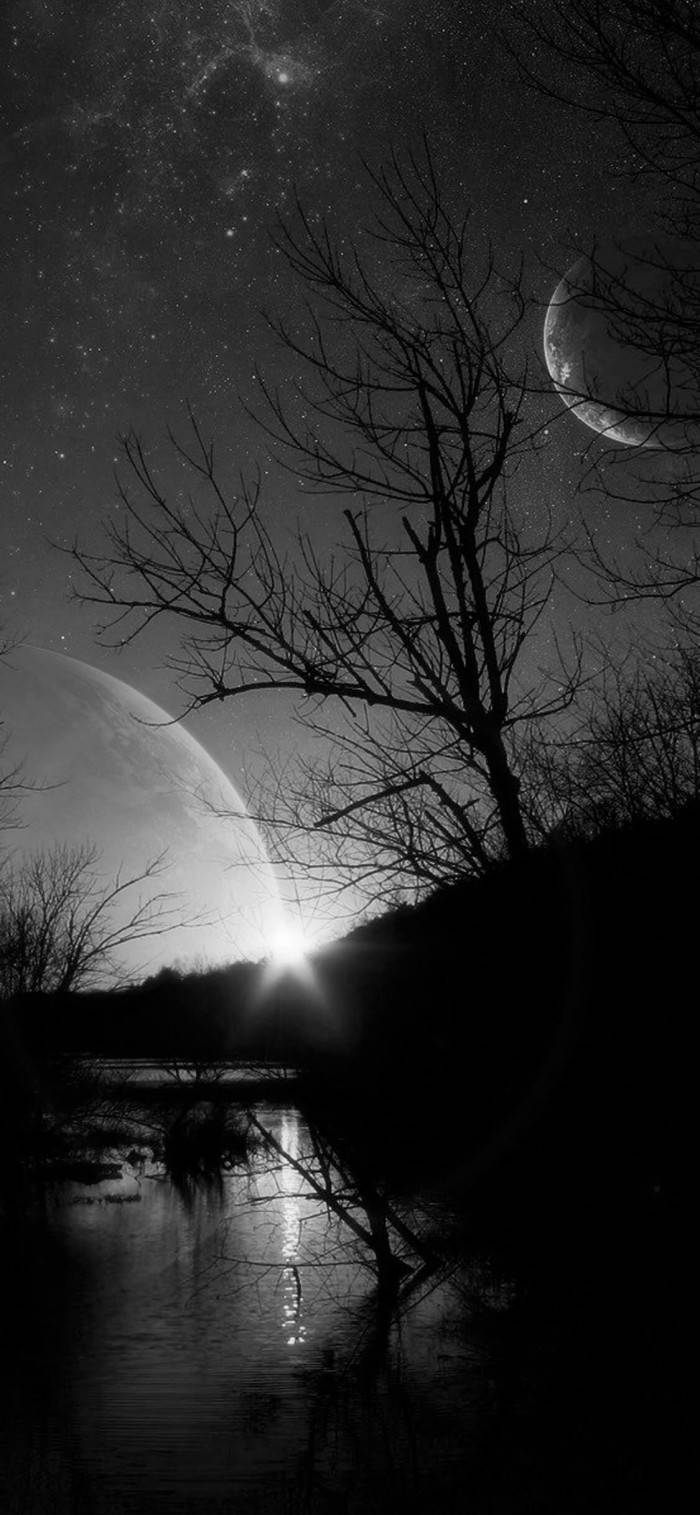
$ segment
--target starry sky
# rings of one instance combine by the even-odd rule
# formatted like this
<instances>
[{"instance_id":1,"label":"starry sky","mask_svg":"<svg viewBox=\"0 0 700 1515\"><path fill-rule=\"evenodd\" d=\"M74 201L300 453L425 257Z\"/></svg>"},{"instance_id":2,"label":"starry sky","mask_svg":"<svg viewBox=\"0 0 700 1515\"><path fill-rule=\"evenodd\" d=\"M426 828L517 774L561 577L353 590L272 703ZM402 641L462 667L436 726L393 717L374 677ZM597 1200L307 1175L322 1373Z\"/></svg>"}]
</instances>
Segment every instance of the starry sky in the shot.
<instances>
[{"instance_id":1,"label":"starry sky","mask_svg":"<svg viewBox=\"0 0 700 1515\"><path fill-rule=\"evenodd\" d=\"M90 613L69 598L71 561L51 544L96 543L100 525L116 508L117 434L133 424L152 447L167 479L166 427L181 424L186 397L236 468L261 461L270 520L293 524L296 503L236 399L255 399L255 368L284 383L291 357L280 353L261 315L262 306L290 311L299 291L269 236L277 214L290 208L296 191L308 210L326 215L342 237L350 237L366 216L367 191L359 161L415 145L424 130L452 204L471 207L475 237L524 260L534 300L546 303L573 247L603 233L644 227L646 211L604 129L527 89L496 38L521 7L513 0L156 0L17 0L4 6L0 29L0 531L0 616L35 643L95 662L173 709L178 699L164 666L166 629L118 657L96 646ZM235 778L254 739L272 740L285 713L236 705L234 755L230 714L195 730ZM555 509L572 500L589 437L570 416L557 429L547 461L547 488ZM620 526L601 502L599 520L613 543ZM539 351L541 317L534 305L532 347Z\"/></svg>"}]
</instances>

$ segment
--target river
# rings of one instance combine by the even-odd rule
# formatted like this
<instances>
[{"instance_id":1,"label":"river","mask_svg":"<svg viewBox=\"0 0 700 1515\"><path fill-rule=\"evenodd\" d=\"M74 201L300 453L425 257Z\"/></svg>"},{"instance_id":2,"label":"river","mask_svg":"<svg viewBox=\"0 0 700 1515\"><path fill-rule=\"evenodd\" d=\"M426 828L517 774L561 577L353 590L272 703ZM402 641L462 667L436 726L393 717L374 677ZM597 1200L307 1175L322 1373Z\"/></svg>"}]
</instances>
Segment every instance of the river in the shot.
<instances>
[{"instance_id":1,"label":"river","mask_svg":"<svg viewBox=\"0 0 700 1515\"><path fill-rule=\"evenodd\" d=\"M266 1147L250 1163L222 1174L221 1181L182 1193L144 1149L122 1158L122 1173L95 1183L61 1182L15 1238L13 1286L6 1292L2 1367L5 1480L4 1515L133 1515L137 1512L279 1512L306 1511L461 1508L470 1463L498 1393L491 1346L467 1330L468 1307L496 1316L509 1305L509 1288L480 1265L429 1280L390 1326L379 1319L365 1247L311 1192L292 1163ZM255 1113L290 1158L304 1158L306 1129L294 1107L262 1104Z\"/></svg>"},{"instance_id":2,"label":"river","mask_svg":"<svg viewBox=\"0 0 700 1515\"><path fill-rule=\"evenodd\" d=\"M674 1392L660 1304L666 1233L643 1208L639 1237L613 1243L609 1212L584 1213L567 1239L554 1209L508 1240L509 1211L501 1218L506 1250L465 1243L469 1204L452 1214L438 1175L433 1192L391 1198L394 1253L419 1237L428 1249L405 1280L399 1298L377 1290L369 1234L372 1186L348 1168L333 1175L333 1204L324 1201L326 1150L293 1103L295 1082L273 1070L209 1070L205 1110L213 1127L248 1116L257 1145L230 1143L225 1167L204 1163L196 1183L170 1159L164 1135L193 1100L181 1068L163 1098L148 1064L130 1066L128 1094L113 1089L121 1069L107 1070L86 1154L105 1168L53 1176L0 1230L4 1286L0 1296L0 1510L3 1515L372 1515L399 1509L403 1515L524 1515L587 1515L604 1507L636 1513L647 1506L654 1467L664 1469L662 1415Z\"/></svg>"}]
</instances>

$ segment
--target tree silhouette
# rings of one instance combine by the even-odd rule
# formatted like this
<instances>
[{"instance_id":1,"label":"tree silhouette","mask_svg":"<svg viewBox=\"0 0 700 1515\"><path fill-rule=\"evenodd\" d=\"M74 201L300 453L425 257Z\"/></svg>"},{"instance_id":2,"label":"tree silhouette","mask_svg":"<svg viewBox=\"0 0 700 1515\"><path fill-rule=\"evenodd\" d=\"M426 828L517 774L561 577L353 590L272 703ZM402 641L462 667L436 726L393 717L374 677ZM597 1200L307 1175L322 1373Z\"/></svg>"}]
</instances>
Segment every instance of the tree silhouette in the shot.
<instances>
[{"instance_id":1,"label":"tree silhouette","mask_svg":"<svg viewBox=\"0 0 700 1515\"><path fill-rule=\"evenodd\" d=\"M75 846L59 845L36 853L15 867L7 862L0 872L0 997L32 992L65 992L91 988L118 976L114 953L124 944L162 934L174 923L168 901L173 897L161 891L142 899L140 889L158 877L164 866L163 857L151 861L138 875L118 875L108 883L99 874L99 850L92 844Z\"/></svg>"},{"instance_id":2,"label":"tree silhouette","mask_svg":"<svg viewBox=\"0 0 700 1515\"><path fill-rule=\"evenodd\" d=\"M37 788L27 776L23 762L14 762L8 767L4 760L8 740L4 728L4 722L0 715L0 831L17 829L21 824L19 807L22 794ZM0 661L10 653L14 645L12 638L4 635L0 627Z\"/></svg>"},{"instance_id":3,"label":"tree silhouette","mask_svg":"<svg viewBox=\"0 0 700 1515\"><path fill-rule=\"evenodd\" d=\"M518 352L524 308L520 275L506 276L490 254L480 265L465 221L450 216L428 153L424 160L367 173L374 206L369 233L352 247L298 207L295 222L279 226L278 247L307 289L306 304L291 321L271 323L302 374L290 404L263 378L264 430L283 466L306 491L352 501L343 512L345 540L337 551L325 550L311 532L299 532L296 552L285 557L265 516L259 478L229 492L201 426L191 412L188 442L170 436L176 454L200 492L184 506L167 499L141 439L133 432L122 438L127 475L120 480L121 510L102 554L73 549L83 573L79 597L104 609L101 635L129 642L158 619L172 620L181 642L172 660L190 709L275 690L301 695L300 720L334 744L331 761L305 769L272 818L307 837L313 828L328 835L335 869L368 878L378 894L386 877L423 883L486 867L496 854L521 855L530 843L518 761L520 736L570 706L579 672L525 676L523 653L542 628L564 544L542 499L517 502L515 475L537 444L537 429L526 420L527 373Z\"/></svg>"},{"instance_id":4,"label":"tree silhouette","mask_svg":"<svg viewBox=\"0 0 700 1515\"><path fill-rule=\"evenodd\" d=\"M349 1239L360 1245L375 1277L378 1292L397 1306L438 1269L441 1259L428 1235L429 1229L425 1217L419 1217L420 1205L416 1203L413 1216L402 1214L401 1200L390 1196L387 1185L379 1180L362 1148L362 1140L341 1139L328 1117L318 1119L309 1108L304 1111L307 1142L304 1149L296 1153L288 1149L270 1127L252 1108L246 1113L250 1131L259 1144L259 1154L281 1162L301 1180L300 1197L316 1200L325 1207L328 1217L340 1222Z\"/></svg>"},{"instance_id":5,"label":"tree silhouette","mask_svg":"<svg viewBox=\"0 0 700 1515\"><path fill-rule=\"evenodd\" d=\"M610 128L610 160L616 174L637 184L650 214L646 259L648 277L645 295L628 291L624 276L624 240L611 260L609 249L600 260L592 302L613 331L646 365L660 408L651 407L650 447L608 446L593 453L586 483L606 494L616 507L648 505L650 522L661 528L654 541L646 533L637 539L637 567L614 560L591 540L591 565L605 587L605 600L621 603L645 597L678 601L685 628L700 570L695 534L700 498L700 477L697 460L700 447L700 290L697 251L700 234L700 13L693 0L558 0L537 15L523 11L504 42L535 90ZM628 396L630 421L635 422L635 397ZM596 246L583 250L596 266ZM666 436L671 450L653 450Z\"/></svg>"},{"instance_id":6,"label":"tree silhouette","mask_svg":"<svg viewBox=\"0 0 700 1515\"><path fill-rule=\"evenodd\" d=\"M21 796L30 786L26 780L22 764L15 763L6 767L3 761L6 745L6 739L2 731L2 722L0 722L0 831L14 829L20 824L18 807Z\"/></svg>"},{"instance_id":7,"label":"tree silhouette","mask_svg":"<svg viewBox=\"0 0 700 1515\"><path fill-rule=\"evenodd\" d=\"M638 182L650 180L654 193L661 192L660 210L665 228L677 236L697 236L700 207L700 14L693 0L562 0L556 0L540 13L523 9L512 32L503 39L522 72L539 93L546 94L592 119L611 124L616 135L616 159Z\"/></svg>"},{"instance_id":8,"label":"tree silhouette","mask_svg":"<svg viewBox=\"0 0 700 1515\"><path fill-rule=\"evenodd\" d=\"M572 732L531 754L532 780L539 793L543 832L582 838L649 819L671 819L700 797L700 658L691 643L659 657L617 667L608 663L595 686L589 708Z\"/></svg>"}]
</instances>

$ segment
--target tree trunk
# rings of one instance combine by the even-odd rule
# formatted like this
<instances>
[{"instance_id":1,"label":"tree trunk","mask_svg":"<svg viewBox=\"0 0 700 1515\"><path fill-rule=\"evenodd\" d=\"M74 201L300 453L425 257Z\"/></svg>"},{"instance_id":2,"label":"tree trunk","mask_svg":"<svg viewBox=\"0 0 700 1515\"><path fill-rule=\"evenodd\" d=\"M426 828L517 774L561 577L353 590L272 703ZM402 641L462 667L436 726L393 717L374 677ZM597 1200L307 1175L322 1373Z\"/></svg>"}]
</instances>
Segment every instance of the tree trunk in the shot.
<instances>
[{"instance_id":1,"label":"tree trunk","mask_svg":"<svg viewBox=\"0 0 700 1515\"><path fill-rule=\"evenodd\" d=\"M495 798L509 856L513 859L522 858L529 851L529 843L520 805L520 781L511 769L500 732L489 740L485 753L492 793Z\"/></svg>"}]
</instances>

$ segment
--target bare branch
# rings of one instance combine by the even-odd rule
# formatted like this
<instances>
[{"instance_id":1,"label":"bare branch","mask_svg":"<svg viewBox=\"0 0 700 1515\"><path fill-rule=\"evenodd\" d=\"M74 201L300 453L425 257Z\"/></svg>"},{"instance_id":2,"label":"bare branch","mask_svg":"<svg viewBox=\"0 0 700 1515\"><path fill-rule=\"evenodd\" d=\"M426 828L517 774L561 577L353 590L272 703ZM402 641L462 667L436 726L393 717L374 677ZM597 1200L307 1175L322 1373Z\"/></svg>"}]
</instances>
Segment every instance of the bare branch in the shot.
<instances>
[{"instance_id":1,"label":"bare branch","mask_svg":"<svg viewBox=\"0 0 700 1515\"><path fill-rule=\"evenodd\" d=\"M278 246L309 292L301 315L271 322L303 374L288 397L260 379L262 433L297 489L301 479L313 493L353 498L344 515L346 538L335 552L311 533L299 533L296 548L283 555L263 509L259 478L228 487L196 417L189 412L189 433L170 442L194 487L187 506L171 504L160 483L158 470L133 432L122 440L127 475L119 484L122 509L102 554L73 549L83 573L80 598L101 608L103 636L129 642L160 618L171 622L180 639L172 660L189 712L213 702L278 691L297 696L299 717L310 732L329 734L336 748L327 773L299 766L296 829L339 848L338 866L373 878L412 877L426 884L527 849L530 840L519 797L517 747L519 727L546 719L572 700L578 671L538 681L529 706L515 675L546 611L566 540L546 514L514 498L517 469L538 444L541 420L527 424L528 375L518 351L524 308L520 269L508 276L471 244L468 222L450 217L427 149L425 157L368 172L376 207L368 233L353 249L334 240L328 228L298 206L294 222L278 224ZM277 788L266 818L290 836L296 822ZM388 540L378 539L376 508L380 508Z\"/></svg>"}]
</instances>

